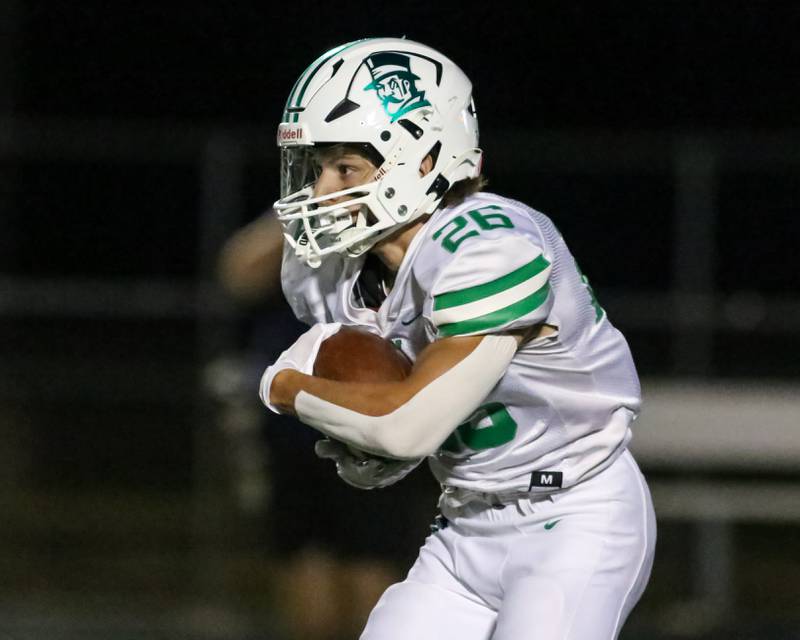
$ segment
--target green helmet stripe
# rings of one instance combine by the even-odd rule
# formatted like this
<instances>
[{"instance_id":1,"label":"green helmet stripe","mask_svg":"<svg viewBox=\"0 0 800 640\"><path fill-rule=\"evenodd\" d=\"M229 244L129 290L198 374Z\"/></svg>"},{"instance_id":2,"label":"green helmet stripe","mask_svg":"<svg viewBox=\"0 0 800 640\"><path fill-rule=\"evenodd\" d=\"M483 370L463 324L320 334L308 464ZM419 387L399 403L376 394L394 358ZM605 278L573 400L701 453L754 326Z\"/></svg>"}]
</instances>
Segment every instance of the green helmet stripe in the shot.
<instances>
[{"instance_id":1,"label":"green helmet stripe","mask_svg":"<svg viewBox=\"0 0 800 640\"><path fill-rule=\"evenodd\" d=\"M343 44L325 53L312 63L303 73L295 84L286 103L286 109L284 121L288 123L290 115L288 110L294 100L294 107L299 106L312 79L319 70L329 59L347 49L358 44L371 40L373 38L367 38ZM297 88L305 75L305 80L301 90L296 94ZM293 121L297 122L300 116L295 112Z\"/></svg>"},{"instance_id":2,"label":"green helmet stripe","mask_svg":"<svg viewBox=\"0 0 800 640\"><path fill-rule=\"evenodd\" d=\"M288 109L291 104L291 99L299 84L305 72L299 76L292 89L285 105L284 113L283 122L289 122L289 116Z\"/></svg>"},{"instance_id":3,"label":"green helmet stripe","mask_svg":"<svg viewBox=\"0 0 800 640\"><path fill-rule=\"evenodd\" d=\"M342 45L325 53L309 65L298 78L293 87L286 102L285 109L286 111L290 107L296 91L302 80L312 67L323 62L328 59L329 56L334 55L338 49L340 49L347 45ZM288 121L289 114L287 112L286 117L286 121Z\"/></svg>"}]
</instances>

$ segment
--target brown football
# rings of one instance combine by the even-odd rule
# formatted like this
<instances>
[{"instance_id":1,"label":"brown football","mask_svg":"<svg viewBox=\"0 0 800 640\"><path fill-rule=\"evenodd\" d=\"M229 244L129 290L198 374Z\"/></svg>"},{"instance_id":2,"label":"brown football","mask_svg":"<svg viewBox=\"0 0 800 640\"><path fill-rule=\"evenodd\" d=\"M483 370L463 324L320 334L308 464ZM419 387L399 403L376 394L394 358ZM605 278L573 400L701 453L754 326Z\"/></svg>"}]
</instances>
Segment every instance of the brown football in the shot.
<instances>
[{"instance_id":1,"label":"brown football","mask_svg":"<svg viewBox=\"0 0 800 640\"><path fill-rule=\"evenodd\" d=\"M344 325L338 332L323 342L320 348L314 364L313 375L334 380L352 382L393 382L402 380L408 376L412 367L411 361L390 341L375 335L363 329Z\"/></svg>"}]
</instances>

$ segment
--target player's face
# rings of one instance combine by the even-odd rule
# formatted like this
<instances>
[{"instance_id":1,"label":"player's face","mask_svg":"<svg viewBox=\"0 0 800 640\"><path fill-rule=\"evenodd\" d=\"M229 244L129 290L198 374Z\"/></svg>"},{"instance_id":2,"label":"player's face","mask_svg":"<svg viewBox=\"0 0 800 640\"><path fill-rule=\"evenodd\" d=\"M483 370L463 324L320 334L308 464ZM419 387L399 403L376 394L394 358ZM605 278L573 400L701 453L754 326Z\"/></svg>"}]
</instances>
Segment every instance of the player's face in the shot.
<instances>
[{"instance_id":1,"label":"player's face","mask_svg":"<svg viewBox=\"0 0 800 640\"><path fill-rule=\"evenodd\" d=\"M365 184L373 180L377 168L365 157L357 153L346 152L331 154L320 154L317 167L318 175L314 185L314 196L318 197L337 192L349 188ZM334 204L339 201L348 199L344 197L325 202L328 204Z\"/></svg>"}]
</instances>

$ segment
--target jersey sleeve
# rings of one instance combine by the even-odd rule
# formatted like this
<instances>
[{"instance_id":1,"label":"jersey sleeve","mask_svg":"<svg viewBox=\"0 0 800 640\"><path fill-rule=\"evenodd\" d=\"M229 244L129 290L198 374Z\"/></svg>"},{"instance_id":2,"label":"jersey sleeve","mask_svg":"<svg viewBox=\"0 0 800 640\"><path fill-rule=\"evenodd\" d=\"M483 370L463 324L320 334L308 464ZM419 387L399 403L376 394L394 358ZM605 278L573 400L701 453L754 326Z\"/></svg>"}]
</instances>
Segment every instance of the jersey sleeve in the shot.
<instances>
[{"instance_id":1,"label":"jersey sleeve","mask_svg":"<svg viewBox=\"0 0 800 640\"><path fill-rule=\"evenodd\" d=\"M504 234L493 237L474 238L460 246L450 260L443 264L430 293L429 320L437 338L495 333L535 325L546 320L554 303L549 280L552 264L532 237L516 234Z\"/></svg>"}]
</instances>

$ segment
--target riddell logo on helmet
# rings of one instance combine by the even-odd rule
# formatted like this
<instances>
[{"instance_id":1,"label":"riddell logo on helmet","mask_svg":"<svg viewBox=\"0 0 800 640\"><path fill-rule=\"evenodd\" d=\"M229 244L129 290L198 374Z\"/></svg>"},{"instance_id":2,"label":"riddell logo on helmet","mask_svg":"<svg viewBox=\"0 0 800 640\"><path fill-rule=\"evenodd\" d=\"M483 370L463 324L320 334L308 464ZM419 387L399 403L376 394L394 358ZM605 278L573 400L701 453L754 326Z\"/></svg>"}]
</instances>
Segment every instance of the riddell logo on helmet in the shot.
<instances>
[{"instance_id":1,"label":"riddell logo on helmet","mask_svg":"<svg viewBox=\"0 0 800 640\"><path fill-rule=\"evenodd\" d=\"M302 126L293 125L287 126L282 124L279 127L277 135L277 140L278 144L302 143L304 136L304 134Z\"/></svg>"}]
</instances>

